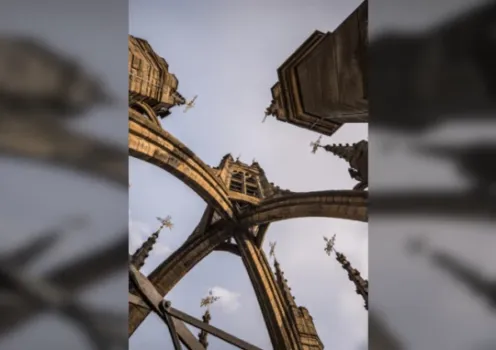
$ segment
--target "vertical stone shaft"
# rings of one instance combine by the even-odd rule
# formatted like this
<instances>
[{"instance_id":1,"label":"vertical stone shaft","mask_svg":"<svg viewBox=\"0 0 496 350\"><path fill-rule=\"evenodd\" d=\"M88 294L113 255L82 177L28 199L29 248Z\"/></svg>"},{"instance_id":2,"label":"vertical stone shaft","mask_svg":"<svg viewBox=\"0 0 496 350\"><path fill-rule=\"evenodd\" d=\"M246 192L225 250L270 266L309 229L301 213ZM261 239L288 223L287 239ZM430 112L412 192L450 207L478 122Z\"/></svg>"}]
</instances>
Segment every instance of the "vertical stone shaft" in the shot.
<instances>
[{"instance_id":1,"label":"vertical stone shaft","mask_svg":"<svg viewBox=\"0 0 496 350\"><path fill-rule=\"evenodd\" d=\"M244 264L252 284L260 306L272 344L274 349L283 350L300 350L301 347L298 341L298 335L296 330L288 318L281 293L275 282L274 277L264 253L261 249L257 248L248 233L243 231L238 231L235 235L235 239L238 246Z\"/></svg>"},{"instance_id":2,"label":"vertical stone shaft","mask_svg":"<svg viewBox=\"0 0 496 350\"><path fill-rule=\"evenodd\" d=\"M287 305L290 307L294 307L297 308L297 305L293 296L291 292L291 288L288 286L287 281L284 276L284 273L281 268L279 262L275 259L274 265L275 267L275 271L276 281L282 293Z\"/></svg>"},{"instance_id":3,"label":"vertical stone shaft","mask_svg":"<svg viewBox=\"0 0 496 350\"><path fill-rule=\"evenodd\" d=\"M203 345L205 349L207 349L209 344L207 339L208 335L208 333L203 330L202 329L198 335L199 338L199 342ZM202 319L204 323L209 324L209 323L211 319L211 315L208 309L207 309L202 318Z\"/></svg>"},{"instance_id":4,"label":"vertical stone shaft","mask_svg":"<svg viewBox=\"0 0 496 350\"><path fill-rule=\"evenodd\" d=\"M353 268L348 260L344 254L336 252L336 259L348 273L349 278L354 284L356 288L356 292L363 297L365 305L364 305L367 310L368 308L368 281L363 279L359 271Z\"/></svg>"},{"instance_id":5,"label":"vertical stone shaft","mask_svg":"<svg viewBox=\"0 0 496 350\"><path fill-rule=\"evenodd\" d=\"M153 233L131 257L131 262L137 269L141 269L144 266L145 262L153 248L153 247L157 240L162 227L160 227L157 231Z\"/></svg>"},{"instance_id":6,"label":"vertical stone shaft","mask_svg":"<svg viewBox=\"0 0 496 350\"><path fill-rule=\"evenodd\" d=\"M321 350L325 348L319 337L312 318L308 310L304 307L298 306L293 295L278 261L276 259L274 263L275 269L276 282L281 292L282 292L283 300L287 309L288 318L293 324L297 332L298 337L298 341L302 350Z\"/></svg>"}]
</instances>

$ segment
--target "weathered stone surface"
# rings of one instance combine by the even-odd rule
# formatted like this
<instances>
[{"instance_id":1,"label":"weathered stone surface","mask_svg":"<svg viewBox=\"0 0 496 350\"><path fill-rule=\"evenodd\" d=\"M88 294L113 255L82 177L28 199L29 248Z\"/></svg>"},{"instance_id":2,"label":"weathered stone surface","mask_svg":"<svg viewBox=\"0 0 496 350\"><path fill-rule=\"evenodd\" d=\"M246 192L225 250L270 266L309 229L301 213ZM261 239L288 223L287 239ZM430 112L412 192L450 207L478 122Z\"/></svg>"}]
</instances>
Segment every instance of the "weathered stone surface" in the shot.
<instances>
[{"instance_id":1,"label":"weathered stone surface","mask_svg":"<svg viewBox=\"0 0 496 350\"><path fill-rule=\"evenodd\" d=\"M364 188L368 187L368 141L362 140L353 144L336 144L321 146L327 151L332 153L348 162L350 166L349 171L351 177L360 183L354 187L360 186Z\"/></svg>"},{"instance_id":2,"label":"weathered stone surface","mask_svg":"<svg viewBox=\"0 0 496 350\"><path fill-rule=\"evenodd\" d=\"M262 201L259 206L248 212L240 216L240 222L247 225L259 225L259 224L301 217L324 217L348 219L367 222L368 192L351 190L337 191L330 190L328 191L301 193L295 193Z\"/></svg>"},{"instance_id":3,"label":"weathered stone surface","mask_svg":"<svg viewBox=\"0 0 496 350\"><path fill-rule=\"evenodd\" d=\"M176 105L181 105L185 103L185 99L177 92L179 82L176 77L169 72L169 66L167 62L157 54L146 40L129 35L128 39L129 55L128 65L129 77L129 104L133 106L138 106L143 109L150 109L154 112L146 114L153 120L157 115L162 118L170 114L170 108Z\"/></svg>"},{"instance_id":4,"label":"weathered stone surface","mask_svg":"<svg viewBox=\"0 0 496 350\"><path fill-rule=\"evenodd\" d=\"M324 33L316 31L284 62L278 70L278 82L271 88L272 102L265 114L274 116L279 120L329 136L333 134L345 123L368 122L367 75L366 62L367 44L368 2L364 1L333 33Z\"/></svg>"},{"instance_id":5,"label":"weathered stone surface","mask_svg":"<svg viewBox=\"0 0 496 350\"><path fill-rule=\"evenodd\" d=\"M130 50L130 81L136 74L138 65L146 61L150 68L150 75L147 83L136 81L130 82L129 134L129 155L155 165L177 177L205 200L208 206L197 227L184 243L152 272L148 278L161 296L165 296L185 275L216 248L239 255L242 259L254 287L274 349L289 350L322 349L310 315L306 309L298 307L298 318L290 312L261 246L270 222L294 218L314 216L367 221L368 194L362 191L325 191L305 193L296 193L281 189L268 181L264 171L254 159L250 166L227 154L216 168L208 166L183 144L162 128L157 117L161 108L170 108L176 95L170 95L172 89L177 89L177 79L168 73L168 66L164 59L157 56L146 41L129 37L134 46ZM283 91L279 89L278 96L288 102L280 112L290 123L309 128L315 123L317 132L331 134L344 122L344 118L322 120L320 116L327 113L330 107L334 111L356 111L364 108L360 90L363 86L356 59L351 63L329 61L324 54L330 48L339 50L338 54L349 59L350 47L342 47L341 38L354 37L353 47L359 47L362 33L356 28L359 14L352 14L343 27L331 35L316 32L286 67L279 72L291 96L282 97ZM131 297L129 305L129 335L131 335L149 314L150 310ZM322 67L334 68L333 75L322 78L332 93L328 96L312 97L311 81L321 73ZM344 87L354 91L346 94L337 88ZM313 332L311 336L302 337L302 332ZM318 126L316 120L322 121Z\"/></svg>"},{"instance_id":6,"label":"weathered stone surface","mask_svg":"<svg viewBox=\"0 0 496 350\"><path fill-rule=\"evenodd\" d=\"M199 226L193 235L175 252L152 272L149 279L164 297L194 266L230 237L235 237L238 244L232 248L241 255L258 296L267 327L274 346L278 349L299 349L297 326L288 320L280 293L275 284L271 270L255 237L248 238L246 233L236 239L235 232L246 232L247 227L267 224L274 221L307 216L316 216L342 218L363 221L367 221L367 193L362 191L325 191L309 193L296 193L280 191L273 185L269 183L258 163L247 165L227 155L216 169L212 169L199 160L192 152L162 129L131 110L130 115L130 151L132 155L156 165L174 174L196 191L210 204ZM129 309L129 334L131 335L148 315L150 310L131 303ZM235 202L243 202L255 206L239 214L233 207ZM235 173L237 173L237 187L230 184ZM255 192L246 191L252 183ZM217 212L224 219L214 219Z\"/></svg>"},{"instance_id":7,"label":"weathered stone surface","mask_svg":"<svg viewBox=\"0 0 496 350\"><path fill-rule=\"evenodd\" d=\"M130 155L148 162L157 166L169 172L177 177L201 196L204 200L215 208L224 217L233 217L233 206L228 197L227 189L217 176L211 171L210 167L205 164L190 150L171 135L158 126L147 120L142 116L138 115L133 109L129 109L129 149Z\"/></svg>"}]
</instances>

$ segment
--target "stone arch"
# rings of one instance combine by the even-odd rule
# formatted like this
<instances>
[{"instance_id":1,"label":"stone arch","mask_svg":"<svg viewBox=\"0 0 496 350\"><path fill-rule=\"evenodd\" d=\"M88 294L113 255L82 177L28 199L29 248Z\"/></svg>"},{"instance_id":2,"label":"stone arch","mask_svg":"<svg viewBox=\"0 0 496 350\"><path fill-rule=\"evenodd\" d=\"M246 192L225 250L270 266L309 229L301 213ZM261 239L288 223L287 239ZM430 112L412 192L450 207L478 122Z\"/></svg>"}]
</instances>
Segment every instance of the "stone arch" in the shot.
<instances>
[{"instance_id":1,"label":"stone arch","mask_svg":"<svg viewBox=\"0 0 496 350\"><path fill-rule=\"evenodd\" d=\"M256 225L294 218L309 217L326 217L355 220L366 222L368 217L367 204L368 206L368 192L364 191L346 190L331 190L327 191L300 193L292 193L285 195L275 197L262 201L258 207L240 216L240 223L247 225Z\"/></svg>"},{"instance_id":2,"label":"stone arch","mask_svg":"<svg viewBox=\"0 0 496 350\"><path fill-rule=\"evenodd\" d=\"M302 217L325 217L367 221L367 211L368 193L363 191L338 190L303 193L283 193L264 200L228 189L217 174L197 157L189 149L160 127L131 108L129 114L129 151L131 155L155 165L173 174L191 188L208 203L213 213L217 212L222 218L213 223L209 218L200 234L192 234L183 245L158 266L148 278L163 297L193 268L214 250L226 251L240 255L255 289L272 342L276 348L293 349L296 345L295 333L285 320L284 307L280 299L264 254L260 249L261 245L257 237L251 237L245 228L254 226L267 227L271 222ZM134 304L129 304L129 335L131 335L151 311ZM238 211L235 206L236 202L244 202L256 207ZM236 242L236 247L224 244L232 236ZM245 173L241 171L243 187L246 183ZM233 234L236 230L241 233Z\"/></svg>"},{"instance_id":3,"label":"stone arch","mask_svg":"<svg viewBox=\"0 0 496 350\"><path fill-rule=\"evenodd\" d=\"M241 256L240 253L239 249L236 244L226 242L221 242L217 247L216 246L214 250L217 251L229 253L235 255L239 257Z\"/></svg>"},{"instance_id":4,"label":"stone arch","mask_svg":"<svg viewBox=\"0 0 496 350\"><path fill-rule=\"evenodd\" d=\"M363 221L367 221L367 206L368 192L345 190L341 191L331 190L326 191L303 193L292 193L263 201L259 207L240 216L240 222L243 226L266 225L271 222L299 217L312 216L328 217ZM149 278L161 294L165 296L186 274L204 258L219 247L221 251L233 252L231 247L223 246L238 224L228 219L223 219L213 224L201 235L195 235L186 241L183 245L153 271ZM130 305L130 318L129 331L131 335L134 331L148 315L149 310L141 308L135 305Z\"/></svg>"},{"instance_id":5,"label":"stone arch","mask_svg":"<svg viewBox=\"0 0 496 350\"><path fill-rule=\"evenodd\" d=\"M129 154L134 157L155 165L167 171L182 181L194 191L218 212L222 217L227 218L234 219L234 209L228 195L228 191L225 185L214 173L211 168L204 163L190 150L170 134L157 125L146 119L133 109L129 109Z\"/></svg>"}]
</instances>

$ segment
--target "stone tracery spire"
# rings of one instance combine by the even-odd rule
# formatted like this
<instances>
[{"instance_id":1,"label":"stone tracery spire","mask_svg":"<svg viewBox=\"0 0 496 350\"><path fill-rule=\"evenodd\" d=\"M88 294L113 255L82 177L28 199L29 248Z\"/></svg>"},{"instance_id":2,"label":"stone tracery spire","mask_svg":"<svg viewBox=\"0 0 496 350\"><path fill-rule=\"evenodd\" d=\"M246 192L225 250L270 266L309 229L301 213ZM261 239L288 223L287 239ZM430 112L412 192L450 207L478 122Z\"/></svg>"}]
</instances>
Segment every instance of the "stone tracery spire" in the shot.
<instances>
[{"instance_id":1,"label":"stone tracery spire","mask_svg":"<svg viewBox=\"0 0 496 350\"><path fill-rule=\"evenodd\" d=\"M208 333L205 331L203 330L202 329L198 335L199 342L202 344L205 349L207 349L209 344L207 339L208 337ZM211 319L211 315L209 309L207 309L202 317L202 321L207 324L209 324Z\"/></svg>"},{"instance_id":2,"label":"stone tracery spire","mask_svg":"<svg viewBox=\"0 0 496 350\"><path fill-rule=\"evenodd\" d=\"M160 232L162 228L161 226L157 231L153 233L131 257L131 262L137 269L141 269L144 266L145 262L153 248L159 236Z\"/></svg>"},{"instance_id":3,"label":"stone tracery spire","mask_svg":"<svg viewBox=\"0 0 496 350\"><path fill-rule=\"evenodd\" d=\"M165 219L157 218L161 223L161 226L153 233L131 257L131 262L138 270L143 267L148 257L157 241L158 238L161 231L164 227L172 228L173 226L170 220L169 215Z\"/></svg>"},{"instance_id":4,"label":"stone tracery spire","mask_svg":"<svg viewBox=\"0 0 496 350\"><path fill-rule=\"evenodd\" d=\"M297 307L294 296L292 294L291 289L288 285L287 283L287 279L285 279L284 273L281 268L279 263L275 257L274 258L274 262L276 281L285 299L288 303L290 307L294 307L297 308Z\"/></svg>"},{"instance_id":5,"label":"stone tracery spire","mask_svg":"<svg viewBox=\"0 0 496 350\"><path fill-rule=\"evenodd\" d=\"M361 274L358 270L353 268L348 260L345 255L335 250L336 255L336 259L348 273L349 280L355 284L357 294L361 295L364 300L364 306L368 311L368 281L362 278Z\"/></svg>"},{"instance_id":6,"label":"stone tracery spire","mask_svg":"<svg viewBox=\"0 0 496 350\"><path fill-rule=\"evenodd\" d=\"M350 167L348 170L351 178L359 182L354 189L357 190L362 190L368 187L368 142L365 140L352 144L333 144L324 146L320 145L320 137L318 141L311 144L313 148L312 152L314 153L318 148L322 148L344 160L348 163Z\"/></svg>"},{"instance_id":7,"label":"stone tracery spire","mask_svg":"<svg viewBox=\"0 0 496 350\"><path fill-rule=\"evenodd\" d=\"M336 255L336 259L347 272L349 279L355 284L357 294L361 295L364 300L364 306L368 311L368 281L362 278L361 274L358 270L353 268L347 258L344 254L339 252L334 248L335 244L335 239L336 235L329 239L324 236L324 239L326 243L325 252L330 256L333 251Z\"/></svg>"},{"instance_id":8,"label":"stone tracery spire","mask_svg":"<svg viewBox=\"0 0 496 350\"><path fill-rule=\"evenodd\" d=\"M333 144L329 145L326 145L322 147L327 151L332 153L340 158L341 158L347 161L347 162L351 162L355 153L355 147L354 145L346 144Z\"/></svg>"},{"instance_id":9,"label":"stone tracery spire","mask_svg":"<svg viewBox=\"0 0 496 350\"><path fill-rule=\"evenodd\" d=\"M321 350L325 348L319 337L312 317L307 308L297 305L294 297L292 294L291 289L288 285L278 261L274 255L274 262L276 282L278 288L282 294L284 303L287 305L286 310L289 312L288 317L291 321L292 325L296 328L299 336L299 340L303 349L314 350Z\"/></svg>"}]
</instances>

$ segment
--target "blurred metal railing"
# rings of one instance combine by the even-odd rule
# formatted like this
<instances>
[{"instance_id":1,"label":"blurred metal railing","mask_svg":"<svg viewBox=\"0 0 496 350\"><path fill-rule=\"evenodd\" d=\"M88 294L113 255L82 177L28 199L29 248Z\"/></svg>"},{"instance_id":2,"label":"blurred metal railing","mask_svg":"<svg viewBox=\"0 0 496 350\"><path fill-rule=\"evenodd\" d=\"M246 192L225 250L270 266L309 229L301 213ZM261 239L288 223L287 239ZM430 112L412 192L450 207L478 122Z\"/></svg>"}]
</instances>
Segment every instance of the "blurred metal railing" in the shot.
<instances>
[{"instance_id":1,"label":"blurred metal railing","mask_svg":"<svg viewBox=\"0 0 496 350\"><path fill-rule=\"evenodd\" d=\"M127 150L72 131L67 126L66 121L82 116L85 111L106 99L101 85L83 72L82 68L34 39L24 37L0 36L0 65L8 64L9 58L16 57L16 63L21 65L36 61L38 72L25 68L30 72L23 75L9 77L17 83L13 84L3 76L0 82L0 156L19 158L26 160L90 175L97 179L116 184L125 190L127 185ZM23 324L39 313L53 312L69 320L83 333L91 346L96 349L127 349L128 343L126 330L127 312L120 314L110 310L98 310L80 301L78 292L114 274L118 271L127 269L128 227L123 228L116 241L104 247L100 247L80 258L68 262L40 276L27 275L25 268L38 262L39 258L49 251L67 231L63 227L42 231L29 242L0 256L0 338L8 336L11 330ZM74 99L62 93L78 86L87 87L88 94L81 99ZM54 91L47 91L47 85L34 80L48 77L62 77L58 86L52 87Z\"/></svg>"}]
</instances>

